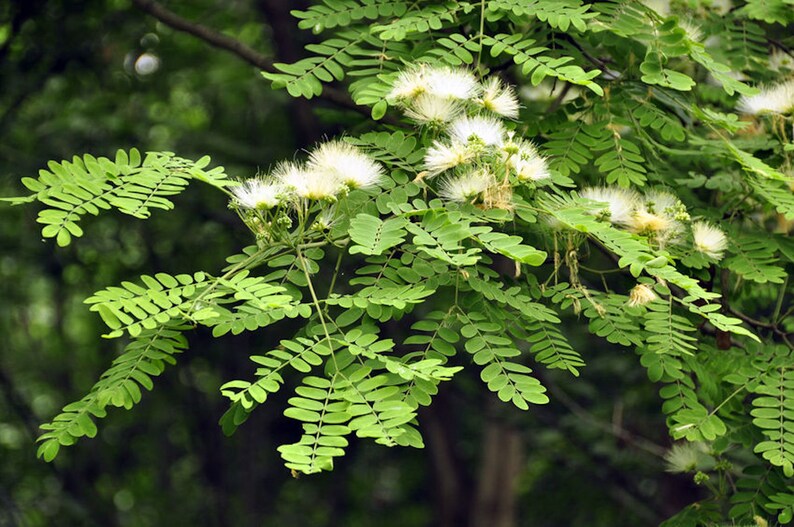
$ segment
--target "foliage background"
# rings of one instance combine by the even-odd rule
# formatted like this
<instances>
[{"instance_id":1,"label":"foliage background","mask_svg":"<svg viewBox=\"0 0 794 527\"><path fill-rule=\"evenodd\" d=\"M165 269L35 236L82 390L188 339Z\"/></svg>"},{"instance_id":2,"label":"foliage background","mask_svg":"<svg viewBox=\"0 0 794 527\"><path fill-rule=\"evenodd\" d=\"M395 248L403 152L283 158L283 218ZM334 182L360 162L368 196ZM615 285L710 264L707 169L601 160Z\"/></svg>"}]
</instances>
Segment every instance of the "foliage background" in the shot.
<instances>
[{"instance_id":1,"label":"foliage background","mask_svg":"<svg viewBox=\"0 0 794 527\"><path fill-rule=\"evenodd\" d=\"M387 449L365 442L356 443L334 472L294 480L283 467L274 447L293 438L297 429L280 415L280 396L258 410L232 438L224 438L216 422L227 406L217 390L225 379L247 375L250 350L266 347L283 336L264 331L215 341L206 333L193 334L181 368L168 370L133 413L112 412L95 440L81 442L49 465L35 460L36 427L87 390L119 349L117 342L96 339L103 332L100 319L85 309L81 301L102 287L164 268L173 273L220 267L220 258L251 242L247 232L217 195L197 185L178 198L177 210L139 223L113 214L89 220L82 242L58 251L39 237L33 208L4 209L0 233L0 333L5 337L0 356L0 525L158 525L167 523L205 525L534 525L655 525L698 497L701 492L688 477L665 474L662 455L670 445L656 390L632 353L587 336L582 321L568 320L563 329L573 345L592 359L575 384L550 371L544 378L553 403L525 414L496 403L493 396L479 390L476 377L456 379L419 418L429 444L425 450ZM208 153L233 176L249 176L321 138L355 127L359 118L323 101L307 103L270 88L257 69L190 36L173 31L121 0L72 2L18 0L0 7L0 195L18 194L20 177L33 175L51 159L65 159L80 151L109 156L118 148L171 151L192 159ZM285 63L299 58L309 33L298 33L287 12L298 5L285 0L169 2L168 6L183 16L224 32ZM160 58L160 68L147 76L136 72L135 63L144 52Z\"/></svg>"}]
</instances>

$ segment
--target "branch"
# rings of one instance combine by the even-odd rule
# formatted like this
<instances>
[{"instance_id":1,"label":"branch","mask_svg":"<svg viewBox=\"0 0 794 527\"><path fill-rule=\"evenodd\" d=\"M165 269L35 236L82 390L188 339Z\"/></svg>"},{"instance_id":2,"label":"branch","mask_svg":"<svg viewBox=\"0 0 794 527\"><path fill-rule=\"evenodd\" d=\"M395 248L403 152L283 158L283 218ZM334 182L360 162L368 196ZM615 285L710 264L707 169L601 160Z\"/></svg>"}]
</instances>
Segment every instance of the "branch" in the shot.
<instances>
[{"instance_id":1,"label":"branch","mask_svg":"<svg viewBox=\"0 0 794 527\"><path fill-rule=\"evenodd\" d=\"M622 427L618 422L608 423L604 422L581 406L575 401L555 383L547 377L543 377L543 382L554 399L562 404L567 409L581 420L587 422L596 428L608 433L621 440L633 447L644 451L658 458L663 458L667 450L663 447L646 438L635 434Z\"/></svg>"},{"instance_id":2,"label":"branch","mask_svg":"<svg viewBox=\"0 0 794 527\"><path fill-rule=\"evenodd\" d=\"M196 37L219 49L229 52L261 70L271 73L278 72L272 60L240 41L209 28L187 20L167 9L154 0L132 0L133 4L143 11L149 14L169 27ZM344 92L329 86L325 86L322 93L319 97L338 106L352 110L369 117L371 112L368 108L355 104L349 96Z\"/></svg>"}]
</instances>

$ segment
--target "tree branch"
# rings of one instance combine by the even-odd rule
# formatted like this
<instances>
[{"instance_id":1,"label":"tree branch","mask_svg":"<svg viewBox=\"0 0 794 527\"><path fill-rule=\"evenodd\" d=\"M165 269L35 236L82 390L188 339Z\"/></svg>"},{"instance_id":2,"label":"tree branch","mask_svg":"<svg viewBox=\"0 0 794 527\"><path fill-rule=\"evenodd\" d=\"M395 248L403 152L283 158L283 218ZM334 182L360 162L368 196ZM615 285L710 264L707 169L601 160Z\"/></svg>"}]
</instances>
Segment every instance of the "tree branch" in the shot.
<instances>
[{"instance_id":1,"label":"tree branch","mask_svg":"<svg viewBox=\"0 0 794 527\"><path fill-rule=\"evenodd\" d=\"M263 71L271 73L279 73L272 60L240 41L202 25L186 20L153 0L132 0L133 4L142 10L173 29L189 34L202 40L214 47L231 53ZM355 111L363 115L370 116L370 109L357 105L345 92L325 85L319 97L338 106Z\"/></svg>"}]
</instances>

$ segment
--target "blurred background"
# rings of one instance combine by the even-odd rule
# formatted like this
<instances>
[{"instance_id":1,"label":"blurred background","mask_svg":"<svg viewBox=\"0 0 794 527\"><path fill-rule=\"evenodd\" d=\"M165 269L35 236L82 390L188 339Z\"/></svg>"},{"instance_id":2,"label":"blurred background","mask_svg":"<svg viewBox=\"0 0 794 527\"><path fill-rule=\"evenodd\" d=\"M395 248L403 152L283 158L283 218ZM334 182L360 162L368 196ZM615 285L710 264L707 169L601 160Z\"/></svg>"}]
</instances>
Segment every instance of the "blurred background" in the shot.
<instances>
[{"instance_id":1,"label":"blurred background","mask_svg":"<svg viewBox=\"0 0 794 527\"><path fill-rule=\"evenodd\" d=\"M218 387L231 378L249 378L254 370L247 357L255 350L266 351L283 336L270 329L215 341L204 330L190 334L190 348L131 412L113 410L100 424L100 435L63 450L52 465L35 459L38 426L84 395L121 349L122 342L102 340L103 323L81 303L91 292L146 273L221 269L224 257L253 241L218 193L197 184L176 199L176 211L155 213L146 223L116 214L85 220L86 236L64 250L40 239L35 207L0 207L0 526L138 526L171 525L220 526L562 526L656 525L699 495L690 478L666 474L663 456L669 445L656 391L632 352L586 336L584 322L571 320L564 330L589 363L578 380L558 371L543 373L553 403L523 413L482 391L477 378L463 374L443 388L433 406L419 415L427 446L424 450L391 449L357 440L332 473L292 479L274 448L298 437L298 430L280 414L289 389L259 408L231 439L224 437L216 422L227 407ZM13 0L0 3L0 196L25 194L19 178L35 175L47 162L85 153L112 157L116 149L165 150L193 160L207 153L234 177L249 177L323 137L368 126L360 116L320 100L298 101L271 89L255 67L192 36L171 29L125 0ZM302 5L290 0L184 0L163 4L183 18L220 31L281 62L296 60L312 34L297 31L288 11Z\"/></svg>"}]
</instances>

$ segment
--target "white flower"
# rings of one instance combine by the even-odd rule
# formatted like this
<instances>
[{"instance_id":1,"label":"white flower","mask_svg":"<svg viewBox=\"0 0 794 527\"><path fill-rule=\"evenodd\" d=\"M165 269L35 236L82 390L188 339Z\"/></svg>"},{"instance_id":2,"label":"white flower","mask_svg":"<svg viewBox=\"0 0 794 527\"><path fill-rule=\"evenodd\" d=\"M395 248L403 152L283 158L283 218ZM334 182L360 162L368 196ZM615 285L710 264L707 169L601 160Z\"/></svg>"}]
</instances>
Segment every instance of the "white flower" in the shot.
<instances>
[{"instance_id":1,"label":"white flower","mask_svg":"<svg viewBox=\"0 0 794 527\"><path fill-rule=\"evenodd\" d=\"M517 145L513 144L508 145L516 152L509 152L510 148L505 149L509 156L506 161L506 165L515 172L518 179L522 181L536 181L549 178L550 175L546 161L540 156L533 144L526 141L520 141Z\"/></svg>"},{"instance_id":2,"label":"white flower","mask_svg":"<svg viewBox=\"0 0 794 527\"><path fill-rule=\"evenodd\" d=\"M469 99L473 97L477 94L479 86L476 78L472 72L463 68L438 67L436 68L429 68L424 71L424 79L426 83L426 91L436 97L463 100Z\"/></svg>"},{"instance_id":3,"label":"white flower","mask_svg":"<svg viewBox=\"0 0 794 527\"><path fill-rule=\"evenodd\" d=\"M785 51L775 48L769 58L769 68L776 72L780 72L781 70L785 70L789 71L794 70L794 56Z\"/></svg>"},{"instance_id":4,"label":"white flower","mask_svg":"<svg viewBox=\"0 0 794 527\"><path fill-rule=\"evenodd\" d=\"M519 180L526 181L537 181L549 178L551 175L548 169L548 166L544 158L538 156L525 160L519 160L516 164L516 173Z\"/></svg>"},{"instance_id":5,"label":"white flower","mask_svg":"<svg viewBox=\"0 0 794 527\"><path fill-rule=\"evenodd\" d=\"M384 176L382 166L354 146L339 140L324 143L311 152L307 166L308 172L315 172L344 185L349 189L370 188L379 184Z\"/></svg>"},{"instance_id":6,"label":"white flower","mask_svg":"<svg viewBox=\"0 0 794 527\"><path fill-rule=\"evenodd\" d=\"M628 305L633 307L638 306L645 305L657 299L658 297L651 287L645 284L638 284L633 288L632 288L629 294L629 298Z\"/></svg>"},{"instance_id":7,"label":"white flower","mask_svg":"<svg viewBox=\"0 0 794 527\"><path fill-rule=\"evenodd\" d=\"M677 197L669 193L661 191L651 191L646 194L644 199L637 207L629 223L630 229L634 232L652 236L661 245L676 238L684 228L680 222L690 219L684 206Z\"/></svg>"},{"instance_id":8,"label":"white flower","mask_svg":"<svg viewBox=\"0 0 794 527\"><path fill-rule=\"evenodd\" d=\"M635 232L643 234L662 233L677 229L676 222L666 215L651 213L645 207L641 207L632 214L630 225L631 229Z\"/></svg>"},{"instance_id":9,"label":"white flower","mask_svg":"<svg viewBox=\"0 0 794 527\"><path fill-rule=\"evenodd\" d=\"M600 202L606 205L605 207L598 207L591 210L597 216L605 216L607 220L616 225L627 225L631 223L634 212L638 204L642 202L639 194L632 190L619 187L591 187L582 190L580 194L583 198L593 201Z\"/></svg>"},{"instance_id":10,"label":"white flower","mask_svg":"<svg viewBox=\"0 0 794 527\"><path fill-rule=\"evenodd\" d=\"M696 24L690 20L679 20L679 25L685 32L689 40L697 42L701 41L703 34L701 28Z\"/></svg>"},{"instance_id":11,"label":"white flower","mask_svg":"<svg viewBox=\"0 0 794 527\"><path fill-rule=\"evenodd\" d=\"M485 171L480 170L454 177L450 177L443 180L440 185L438 192L439 196L447 200L461 202L470 202L478 198L495 183L494 176Z\"/></svg>"},{"instance_id":12,"label":"white flower","mask_svg":"<svg viewBox=\"0 0 794 527\"><path fill-rule=\"evenodd\" d=\"M727 246L727 240L726 236L722 230L705 222L697 221L692 224L692 231L694 243L694 248L698 251L715 260L720 260Z\"/></svg>"},{"instance_id":13,"label":"white flower","mask_svg":"<svg viewBox=\"0 0 794 527\"><path fill-rule=\"evenodd\" d=\"M425 166L429 176L434 176L444 171L466 163L472 159L473 154L465 145L458 142L453 142L449 144L435 141L432 146L428 148L425 157Z\"/></svg>"},{"instance_id":14,"label":"white flower","mask_svg":"<svg viewBox=\"0 0 794 527\"><path fill-rule=\"evenodd\" d=\"M706 444L701 442L686 442L684 443L674 444L664 457L666 462L666 471L672 473L681 473L694 472L698 470L707 470L713 468L715 463L712 457L708 455L708 448Z\"/></svg>"},{"instance_id":15,"label":"white flower","mask_svg":"<svg viewBox=\"0 0 794 527\"><path fill-rule=\"evenodd\" d=\"M689 218L684 205L676 196L668 192L657 190L651 190L645 194L645 198L643 206L652 213L667 215L672 219L679 220L687 220Z\"/></svg>"},{"instance_id":16,"label":"white flower","mask_svg":"<svg viewBox=\"0 0 794 527\"><path fill-rule=\"evenodd\" d=\"M285 191L283 186L269 179L254 178L246 181L241 185L233 188L234 199L237 204L245 208L252 209L270 209L279 205L282 201Z\"/></svg>"},{"instance_id":17,"label":"white flower","mask_svg":"<svg viewBox=\"0 0 794 527\"><path fill-rule=\"evenodd\" d=\"M336 205L325 208L316 216L312 228L313 229L321 231L326 231L331 229L338 220Z\"/></svg>"},{"instance_id":18,"label":"white flower","mask_svg":"<svg viewBox=\"0 0 794 527\"><path fill-rule=\"evenodd\" d=\"M466 100L475 96L478 91L478 83L473 73L463 68L454 69L449 67L429 67L425 65L420 65L400 73L393 84L392 89L387 96L387 100L394 101L406 105L412 100L425 93L444 99Z\"/></svg>"},{"instance_id":19,"label":"white flower","mask_svg":"<svg viewBox=\"0 0 794 527\"><path fill-rule=\"evenodd\" d=\"M519 104L518 99L514 90L511 86L505 85L498 77L491 77L483 84L481 97L477 98L475 102L490 111L503 116L514 119L518 117L519 113Z\"/></svg>"},{"instance_id":20,"label":"white flower","mask_svg":"<svg viewBox=\"0 0 794 527\"><path fill-rule=\"evenodd\" d=\"M457 119L450 124L449 134L454 139L462 143L466 144L473 141L479 142L485 145L499 145L503 142L505 130L501 122L495 118L479 116L469 117L465 116Z\"/></svg>"},{"instance_id":21,"label":"white flower","mask_svg":"<svg viewBox=\"0 0 794 527\"><path fill-rule=\"evenodd\" d=\"M462 108L459 102L455 100L447 98L441 98L429 93L425 93L418 96L405 110L405 115L420 124L425 124L439 126L449 121L461 114Z\"/></svg>"},{"instance_id":22,"label":"white flower","mask_svg":"<svg viewBox=\"0 0 794 527\"><path fill-rule=\"evenodd\" d=\"M273 173L273 177L296 196L300 198L315 200L328 200L332 199L343 190L343 186L340 181L321 172L307 170L303 167L294 163L286 162L278 165Z\"/></svg>"},{"instance_id":23,"label":"white flower","mask_svg":"<svg viewBox=\"0 0 794 527\"><path fill-rule=\"evenodd\" d=\"M413 99L421 94L426 92L427 85L422 68L411 68L400 73L392 86L392 90L389 93L386 98L391 101L402 102Z\"/></svg>"},{"instance_id":24,"label":"white flower","mask_svg":"<svg viewBox=\"0 0 794 527\"><path fill-rule=\"evenodd\" d=\"M794 111L794 79L769 87L763 88L757 95L749 96L743 96L739 101L738 109L743 113L755 115L767 113L780 114L786 114Z\"/></svg>"},{"instance_id":25,"label":"white flower","mask_svg":"<svg viewBox=\"0 0 794 527\"><path fill-rule=\"evenodd\" d=\"M720 15L724 15L728 13L732 8L732 4L731 0L711 0L711 7L716 13Z\"/></svg>"}]
</instances>

